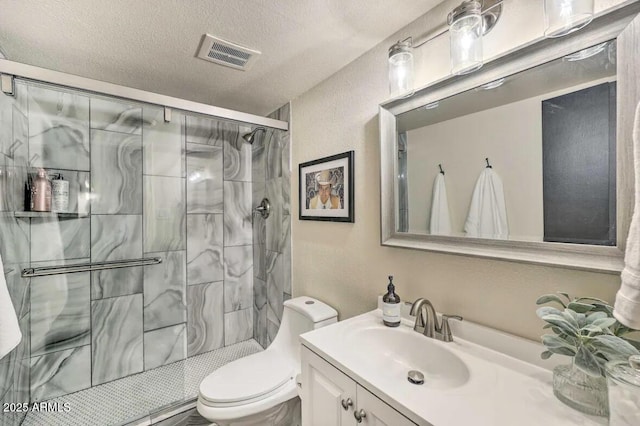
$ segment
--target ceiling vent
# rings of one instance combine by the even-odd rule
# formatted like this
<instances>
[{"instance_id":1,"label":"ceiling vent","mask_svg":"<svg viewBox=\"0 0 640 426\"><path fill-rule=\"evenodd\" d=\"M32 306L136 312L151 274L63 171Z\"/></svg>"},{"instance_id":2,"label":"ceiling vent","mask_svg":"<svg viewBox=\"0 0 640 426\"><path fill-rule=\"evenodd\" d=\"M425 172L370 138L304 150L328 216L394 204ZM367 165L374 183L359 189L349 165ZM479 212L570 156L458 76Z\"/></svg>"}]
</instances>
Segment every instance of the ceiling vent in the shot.
<instances>
[{"instance_id":1,"label":"ceiling vent","mask_svg":"<svg viewBox=\"0 0 640 426\"><path fill-rule=\"evenodd\" d=\"M245 71L249 69L257 59L261 52L247 48L243 46L217 38L208 34L204 34L202 42L197 57L212 62L229 67Z\"/></svg>"}]
</instances>

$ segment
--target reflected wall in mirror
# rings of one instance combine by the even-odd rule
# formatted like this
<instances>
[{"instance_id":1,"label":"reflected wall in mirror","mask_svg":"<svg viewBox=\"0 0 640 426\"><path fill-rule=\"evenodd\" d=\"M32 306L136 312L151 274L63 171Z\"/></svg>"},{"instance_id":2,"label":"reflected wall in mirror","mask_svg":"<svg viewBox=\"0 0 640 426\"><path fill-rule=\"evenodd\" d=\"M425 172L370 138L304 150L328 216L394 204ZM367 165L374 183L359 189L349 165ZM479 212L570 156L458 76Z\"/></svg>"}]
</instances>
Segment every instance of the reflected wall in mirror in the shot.
<instances>
[{"instance_id":1,"label":"reflected wall in mirror","mask_svg":"<svg viewBox=\"0 0 640 426\"><path fill-rule=\"evenodd\" d=\"M427 105L397 115L398 147L398 232L502 239L606 245L615 245L616 199L615 143L616 41L612 40Z\"/></svg>"},{"instance_id":2,"label":"reflected wall in mirror","mask_svg":"<svg viewBox=\"0 0 640 426\"><path fill-rule=\"evenodd\" d=\"M640 103L640 57L637 53L637 40L640 33L640 2L634 2L595 18L590 25L570 35L557 39L543 39L487 62L478 72L464 76L451 76L416 91L411 97L391 100L380 106L381 192L381 243L386 246L407 248L616 273L621 272L625 246L634 204L634 165L632 135L636 104Z\"/></svg>"}]
</instances>

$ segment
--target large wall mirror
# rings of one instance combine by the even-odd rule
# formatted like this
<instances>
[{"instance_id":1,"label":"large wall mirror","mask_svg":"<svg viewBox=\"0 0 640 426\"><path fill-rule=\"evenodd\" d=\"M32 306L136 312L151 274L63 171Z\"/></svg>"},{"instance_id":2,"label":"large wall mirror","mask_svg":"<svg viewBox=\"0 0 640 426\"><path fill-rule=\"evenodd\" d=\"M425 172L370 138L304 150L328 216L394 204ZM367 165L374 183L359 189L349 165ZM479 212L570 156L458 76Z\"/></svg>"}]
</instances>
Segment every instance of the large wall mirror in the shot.
<instances>
[{"instance_id":1,"label":"large wall mirror","mask_svg":"<svg viewBox=\"0 0 640 426\"><path fill-rule=\"evenodd\" d=\"M382 195L382 245L413 248L617 273L622 269L624 248L632 212L634 172L632 153L632 121L638 97L637 39L640 20L632 20L640 8L633 4L596 19L585 29L563 39L543 40L486 64L480 72L465 77L452 77L419 91L409 98L390 101L380 107Z\"/></svg>"}]
</instances>

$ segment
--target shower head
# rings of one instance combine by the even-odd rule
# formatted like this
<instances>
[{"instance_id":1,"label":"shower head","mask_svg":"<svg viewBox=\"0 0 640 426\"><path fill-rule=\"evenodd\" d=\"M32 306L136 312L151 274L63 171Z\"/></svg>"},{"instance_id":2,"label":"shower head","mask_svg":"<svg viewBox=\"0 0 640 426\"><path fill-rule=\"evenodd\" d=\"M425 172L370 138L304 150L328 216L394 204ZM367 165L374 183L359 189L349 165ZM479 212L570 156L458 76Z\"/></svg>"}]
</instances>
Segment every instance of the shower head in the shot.
<instances>
[{"instance_id":1,"label":"shower head","mask_svg":"<svg viewBox=\"0 0 640 426\"><path fill-rule=\"evenodd\" d=\"M258 131L265 131L267 130L263 127L258 127L249 133L242 135L243 139L250 144L252 144Z\"/></svg>"}]
</instances>

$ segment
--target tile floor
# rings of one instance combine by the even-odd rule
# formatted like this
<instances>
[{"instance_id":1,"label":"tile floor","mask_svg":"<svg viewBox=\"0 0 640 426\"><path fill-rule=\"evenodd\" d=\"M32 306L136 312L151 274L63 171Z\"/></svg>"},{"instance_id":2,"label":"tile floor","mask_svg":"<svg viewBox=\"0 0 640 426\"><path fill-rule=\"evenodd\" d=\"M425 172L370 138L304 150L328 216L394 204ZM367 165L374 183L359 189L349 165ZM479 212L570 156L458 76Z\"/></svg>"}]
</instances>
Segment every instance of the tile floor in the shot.
<instances>
[{"instance_id":1,"label":"tile floor","mask_svg":"<svg viewBox=\"0 0 640 426\"><path fill-rule=\"evenodd\" d=\"M237 344L205 353L171 364L71 394L49 400L48 403L68 404L69 412L30 412L23 422L23 426L109 426L127 424L157 424L161 421L163 426L186 425L198 425L207 423L199 423L197 412L191 410L169 418L165 415L155 415L158 411L177 403L194 404L192 400L197 397L198 386L202 379L216 369L232 361L263 350L256 341L251 339Z\"/></svg>"}]
</instances>

